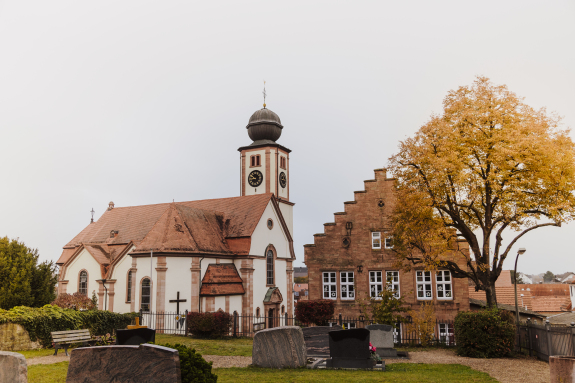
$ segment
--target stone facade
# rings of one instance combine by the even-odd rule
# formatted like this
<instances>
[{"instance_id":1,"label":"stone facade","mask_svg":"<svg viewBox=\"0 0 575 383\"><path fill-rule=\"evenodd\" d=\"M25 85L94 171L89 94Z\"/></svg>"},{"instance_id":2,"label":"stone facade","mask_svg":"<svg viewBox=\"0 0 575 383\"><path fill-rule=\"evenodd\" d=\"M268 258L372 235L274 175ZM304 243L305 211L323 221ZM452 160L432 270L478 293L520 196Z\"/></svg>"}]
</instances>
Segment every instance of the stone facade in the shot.
<instances>
[{"instance_id":1,"label":"stone facade","mask_svg":"<svg viewBox=\"0 0 575 383\"><path fill-rule=\"evenodd\" d=\"M426 300L418 300L417 293L416 271L424 272L423 267L415 266L408 273L395 266L396 260L392 249L386 248L386 239L391 231L390 215L395 205L394 188L394 180L386 177L386 169L375 169L375 179L365 181L365 190L355 192L355 201L344 202L345 211L334 213L334 222L324 224L324 233L314 235L314 244L304 245L305 263L308 269L309 281L309 300L322 299L325 286L323 280L324 272L335 272L335 283L328 287L337 296L329 298L335 300L335 315L357 317L361 314L357 299L369 299L370 289L370 272L381 273L383 286L385 286L386 272L398 271L400 294L411 309L419 310L422 302L431 301L435 302L437 320L453 320L458 311L469 311L468 280L450 278L451 297L442 299L438 298L438 279L435 272L430 273L431 296ZM353 279L351 285L355 289L353 296L346 299L342 296L343 289L351 289L348 279L351 275ZM374 232L380 234L380 247L374 249L372 242ZM465 269L466 265L464 257L448 257ZM461 247L465 246L464 251L468 251L465 243L460 243ZM346 280L342 280L342 273Z\"/></svg>"},{"instance_id":2,"label":"stone facade","mask_svg":"<svg viewBox=\"0 0 575 383\"><path fill-rule=\"evenodd\" d=\"M32 342L28 333L21 325L13 323L5 323L0 325L0 350L15 351L38 349L42 347L39 342Z\"/></svg>"}]
</instances>

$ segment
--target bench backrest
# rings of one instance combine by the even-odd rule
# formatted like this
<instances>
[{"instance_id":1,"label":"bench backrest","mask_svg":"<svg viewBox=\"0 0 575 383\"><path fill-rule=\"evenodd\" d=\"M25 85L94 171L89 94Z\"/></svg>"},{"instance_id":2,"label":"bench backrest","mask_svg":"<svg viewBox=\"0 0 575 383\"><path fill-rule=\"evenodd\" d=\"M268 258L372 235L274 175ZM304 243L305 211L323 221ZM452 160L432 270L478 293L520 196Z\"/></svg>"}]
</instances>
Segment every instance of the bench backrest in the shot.
<instances>
[{"instance_id":1,"label":"bench backrest","mask_svg":"<svg viewBox=\"0 0 575 383\"><path fill-rule=\"evenodd\" d=\"M52 338L55 343L72 342L72 343L77 342L83 341L91 339L90 333L88 329L84 329L82 330L77 330L61 331L51 332Z\"/></svg>"}]
</instances>

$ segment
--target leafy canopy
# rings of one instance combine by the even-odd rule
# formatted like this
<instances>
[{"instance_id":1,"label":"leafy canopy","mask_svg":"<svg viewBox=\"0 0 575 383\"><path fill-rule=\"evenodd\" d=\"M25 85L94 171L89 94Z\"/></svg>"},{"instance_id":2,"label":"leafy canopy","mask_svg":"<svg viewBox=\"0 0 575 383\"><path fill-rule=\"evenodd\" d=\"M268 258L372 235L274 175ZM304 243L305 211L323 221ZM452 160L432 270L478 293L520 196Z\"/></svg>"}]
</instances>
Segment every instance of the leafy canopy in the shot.
<instances>
[{"instance_id":1,"label":"leafy canopy","mask_svg":"<svg viewBox=\"0 0 575 383\"><path fill-rule=\"evenodd\" d=\"M397 207L392 218L394 226L394 248L400 259L424 264L430 269L441 267L450 269L455 277L470 277L475 283L477 289L485 290L490 306L496 301L494 284L501 271L503 262L518 239L531 230L545 226L558 226L573 218L575 203L575 149L568 130L558 129L559 118L548 114L545 109L535 110L527 105L504 85L497 86L484 77L477 77L474 83L449 92L443 103L443 114L433 116L413 137L401 142L399 152L390 158L390 170L397 179ZM460 268L455 259L444 258L451 250L457 250L457 256L465 258L468 267ZM503 245L503 234L509 231L516 231L509 244ZM457 241L458 237L466 241L463 245Z\"/></svg>"},{"instance_id":2,"label":"leafy canopy","mask_svg":"<svg viewBox=\"0 0 575 383\"><path fill-rule=\"evenodd\" d=\"M400 314L408 312L408 308L405 306L406 304L402 297L397 298L394 291L390 288L390 284L388 282L386 288L379 293L377 298L372 297L367 301L359 299L359 303L362 314L369 320L373 320L373 323L390 325L395 328L397 327L397 323L405 321L405 318Z\"/></svg>"},{"instance_id":3,"label":"leafy canopy","mask_svg":"<svg viewBox=\"0 0 575 383\"><path fill-rule=\"evenodd\" d=\"M42 307L55 299L55 286L57 281L55 274L55 267L52 262L45 262L38 264L39 255L37 250L33 250L25 246L25 244L16 240L10 240L6 237L0 239L0 309L8 309L17 306Z\"/></svg>"}]
</instances>

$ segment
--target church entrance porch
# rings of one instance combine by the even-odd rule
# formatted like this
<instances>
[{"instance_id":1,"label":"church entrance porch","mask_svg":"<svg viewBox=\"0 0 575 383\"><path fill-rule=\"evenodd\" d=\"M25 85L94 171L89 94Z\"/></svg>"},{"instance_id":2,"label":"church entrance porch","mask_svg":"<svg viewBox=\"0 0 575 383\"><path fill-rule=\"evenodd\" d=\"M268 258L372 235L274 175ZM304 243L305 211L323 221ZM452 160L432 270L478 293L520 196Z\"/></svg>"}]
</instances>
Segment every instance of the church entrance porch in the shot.
<instances>
[{"instance_id":1,"label":"church entrance porch","mask_svg":"<svg viewBox=\"0 0 575 383\"><path fill-rule=\"evenodd\" d=\"M267 313L267 328L271 328L280 326L280 316L286 312L281 313L280 308L281 303L283 302L283 298L278 287L270 287L266 293L263 303L264 307L264 312Z\"/></svg>"}]
</instances>

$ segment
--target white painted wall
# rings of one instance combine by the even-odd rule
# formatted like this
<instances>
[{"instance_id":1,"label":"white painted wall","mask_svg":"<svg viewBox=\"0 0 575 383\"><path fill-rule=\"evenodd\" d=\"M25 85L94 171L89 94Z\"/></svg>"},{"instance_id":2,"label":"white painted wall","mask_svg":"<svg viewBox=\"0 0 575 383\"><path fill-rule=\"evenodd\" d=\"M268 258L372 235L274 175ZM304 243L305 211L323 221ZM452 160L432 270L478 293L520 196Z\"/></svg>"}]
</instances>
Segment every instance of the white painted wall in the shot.
<instances>
[{"instance_id":1,"label":"white painted wall","mask_svg":"<svg viewBox=\"0 0 575 383\"><path fill-rule=\"evenodd\" d=\"M79 274L81 270L86 270L88 273L87 295L90 299L94 290L98 295L99 285L96 281L102 278L101 273L100 265L86 249L83 249L67 268L65 277L68 281L66 293L72 294L78 291Z\"/></svg>"},{"instance_id":2,"label":"white painted wall","mask_svg":"<svg viewBox=\"0 0 575 383\"><path fill-rule=\"evenodd\" d=\"M278 258L290 258L289 245L286 234L284 233L277 214L270 200L262 216L256 227L252 236L250 251L250 255L265 256L265 251L269 244L273 244L276 250ZM267 221L270 217L273 220L274 224L271 230L267 228Z\"/></svg>"},{"instance_id":3,"label":"white painted wall","mask_svg":"<svg viewBox=\"0 0 575 383\"><path fill-rule=\"evenodd\" d=\"M259 306L261 311L263 308L263 301L268 288L266 285L266 262L264 258L260 259L253 259L253 266L254 270L253 277L253 313L247 313L255 315L256 308ZM279 290L283 290L281 286ZM263 314L263 310L261 313Z\"/></svg>"},{"instance_id":4,"label":"white painted wall","mask_svg":"<svg viewBox=\"0 0 575 383\"><path fill-rule=\"evenodd\" d=\"M177 292L180 291L180 299L186 299L186 302L180 303L180 312L184 312L186 310L191 310L191 271L192 257L166 257L167 270L166 275L166 282L165 311L170 312L176 312L177 304L168 301L177 299ZM201 263L203 268L205 260Z\"/></svg>"},{"instance_id":5,"label":"white painted wall","mask_svg":"<svg viewBox=\"0 0 575 383\"><path fill-rule=\"evenodd\" d=\"M289 170L289 159L286 153L276 148L278 150L279 154L278 158L278 162L281 163L279 159L282 156L286 158L286 162L288 162L288 165L286 169L283 169L278 166L278 172L277 177L279 177L279 173L283 172L286 174L287 182L286 187L282 188L278 180L278 196L285 199L288 199L288 190L290 182L289 173L288 168Z\"/></svg>"},{"instance_id":6,"label":"white painted wall","mask_svg":"<svg viewBox=\"0 0 575 383\"><path fill-rule=\"evenodd\" d=\"M293 239L293 207L294 206L279 202L279 204L280 210L288 228Z\"/></svg>"},{"instance_id":7,"label":"white painted wall","mask_svg":"<svg viewBox=\"0 0 575 383\"><path fill-rule=\"evenodd\" d=\"M157 257L153 257L152 264L152 273L150 276L150 257L136 257L137 266L136 283L135 306L135 311L139 311L140 307L141 281L146 277L152 277L152 287L151 291L152 297L152 311L155 312L157 311L156 306L156 288L157 274L156 270L157 264Z\"/></svg>"},{"instance_id":8,"label":"white painted wall","mask_svg":"<svg viewBox=\"0 0 575 383\"><path fill-rule=\"evenodd\" d=\"M127 253L116 265L110 278L116 280L114 287L114 312L123 313L127 313L131 311L131 303L126 303L127 293L127 275L132 263L132 257ZM137 279L138 274L136 274ZM109 308L109 301L108 306Z\"/></svg>"}]
</instances>

